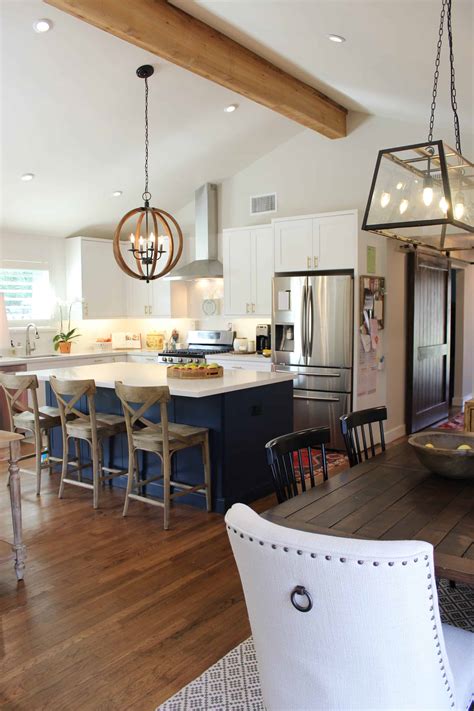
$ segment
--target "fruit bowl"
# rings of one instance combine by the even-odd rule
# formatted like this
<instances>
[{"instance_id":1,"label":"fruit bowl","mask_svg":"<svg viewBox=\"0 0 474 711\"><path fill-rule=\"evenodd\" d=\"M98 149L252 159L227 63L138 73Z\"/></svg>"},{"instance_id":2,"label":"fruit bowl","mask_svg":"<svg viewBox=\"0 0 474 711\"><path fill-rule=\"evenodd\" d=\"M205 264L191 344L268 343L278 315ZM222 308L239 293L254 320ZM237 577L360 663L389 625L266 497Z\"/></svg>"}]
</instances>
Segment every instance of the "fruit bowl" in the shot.
<instances>
[{"instance_id":1,"label":"fruit bowl","mask_svg":"<svg viewBox=\"0 0 474 711\"><path fill-rule=\"evenodd\" d=\"M447 478L462 479L474 479L474 433L462 432L452 432L440 430L418 433L411 436L408 441L413 448L420 462L432 472Z\"/></svg>"}]
</instances>

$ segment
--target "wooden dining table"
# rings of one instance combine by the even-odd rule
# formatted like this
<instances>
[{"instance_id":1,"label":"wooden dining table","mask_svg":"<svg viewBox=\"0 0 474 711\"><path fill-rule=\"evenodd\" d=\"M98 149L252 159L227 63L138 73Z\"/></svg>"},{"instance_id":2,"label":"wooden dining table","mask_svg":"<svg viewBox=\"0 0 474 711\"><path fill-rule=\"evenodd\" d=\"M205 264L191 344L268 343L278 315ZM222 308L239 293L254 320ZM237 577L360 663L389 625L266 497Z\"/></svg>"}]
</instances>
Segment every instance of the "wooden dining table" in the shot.
<instances>
[{"instance_id":1,"label":"wooden dining table","mask_svg":"<svg viewBox=\"0 0 474 711\"><path fill-rule=\"evenodd\" d=\"M333 476L313 488L266 511L261 516L275 523L293 528L322 534L364 539L397 540L417 539L430 542L434 547L434 559L437 576L474 585L474 480L444 478L428 471L419 461L411 446L406 442L394 446L366 461Z\"/></svg>"}]
</instances>

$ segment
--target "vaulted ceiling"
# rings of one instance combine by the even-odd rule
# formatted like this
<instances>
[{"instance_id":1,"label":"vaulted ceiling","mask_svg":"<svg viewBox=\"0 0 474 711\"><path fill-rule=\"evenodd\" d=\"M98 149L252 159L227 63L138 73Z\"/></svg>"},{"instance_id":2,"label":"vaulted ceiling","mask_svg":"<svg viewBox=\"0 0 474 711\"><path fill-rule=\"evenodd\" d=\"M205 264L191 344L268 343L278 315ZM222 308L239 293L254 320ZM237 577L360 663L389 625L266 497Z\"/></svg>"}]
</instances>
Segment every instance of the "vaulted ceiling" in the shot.
<instances>
[{"instance_id":1,"label":"vaulted ceiling","mask_svg":"<svg viewBox=\"0 0 474 711\"><path fill-rule=\"evenodd\" d=\"M2 229L8 233L65 236L73 234L109 235L119 216L139 203L143 187L143 83L135 77L136 67L151 62L157 70L150 82L150 184L156 205L174 211L189 202L196 187L206 181L219 181L235 173L303 129L296 124L225 89L170 64L36 0L2 0L2 156L1 173ZM427 121L439 6L436 0L207 0L173 0L176 5L222 31L353 110L420 122ZM474 102L473 7L471 0L453 0L458 93L464 130L472 130ZM445 68L439 102L438 126L444 137L452 137L446 89L448 77ZM33 32L32 22L46 16L54 22L53 30L43 35ZM340 46L327 41L327 33L343 34L348 40ZM239 103L239 110L230 115L222 111L227 104ZM19 177L26 172L35 173L35 180L25 184ZM120 198L111 197L114 190L124 191Z\"/></svg>"}]
</instances>

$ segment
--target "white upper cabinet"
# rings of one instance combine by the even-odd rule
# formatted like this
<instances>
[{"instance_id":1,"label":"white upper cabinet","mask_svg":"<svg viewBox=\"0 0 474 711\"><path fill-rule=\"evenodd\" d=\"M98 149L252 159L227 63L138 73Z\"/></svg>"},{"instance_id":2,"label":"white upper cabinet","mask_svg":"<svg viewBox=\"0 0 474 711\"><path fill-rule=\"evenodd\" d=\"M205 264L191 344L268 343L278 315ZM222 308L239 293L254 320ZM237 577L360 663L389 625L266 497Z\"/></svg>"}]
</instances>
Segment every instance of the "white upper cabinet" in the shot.
<instances>
[{"instance_id":1,"label":"white upper cabinet","mask_svg":"<svg viewBox=\"0 0 474 711\"><path fill-rule=\"evenodd\" d=\"M83 300L79 312L80 317L87 319L116 318L125 316L125 276L116 263L113 254L112 244L110 240L81 237L75 237L66 240L66 256L67 298L71 301L77 298Z\"/></svg>"},{"instance_id":2,"label":"white upper cabinet","mask_svg":"<svg viewBox=\"0 0 474 711\"><path fill-rule=\"evenodd\" d=\"M273 266L273 233L271 225L249 228L224 230L223 237L224 279L224 312L229 315L271 315L271 282L274 271Z\"/></svg>"},{"instance_id":3,"label":"white upper cabinet","mask_svg":"<svg viewBox=\"0 0 474 711\"><path fill-rule=\"evenodd\" d=\"M126 315L131 318L162 317L187 317L187 295L186 284L179 282L174 282L160 278L152 281L148 284L144 281L126 277Z\"/></svg>"},{"instance_id":4,"label":"white upper cabinet","mask_svg":"<svg viewBox=\"0 0 474 711\"><path fill-rule=\"evenodd\" d=\"M289 272L352 269L356 268L357 242L357 211L347 211L347 212L329 213L318 215L273 220L275 256L275 272Z\"/></svg>"},{"instance_id":5,"label":"white upper cabinet","mask_svg":"<svg viewBox=\"0 0 474 711\"><path fill-rule=\"evenodd\" d=\"M352 212L323 216L313 219L313 233L319 232L319 269L327 270L356 269L357 265L357 238L358 232L357 211Z\"/></svg>"}]
</instances>

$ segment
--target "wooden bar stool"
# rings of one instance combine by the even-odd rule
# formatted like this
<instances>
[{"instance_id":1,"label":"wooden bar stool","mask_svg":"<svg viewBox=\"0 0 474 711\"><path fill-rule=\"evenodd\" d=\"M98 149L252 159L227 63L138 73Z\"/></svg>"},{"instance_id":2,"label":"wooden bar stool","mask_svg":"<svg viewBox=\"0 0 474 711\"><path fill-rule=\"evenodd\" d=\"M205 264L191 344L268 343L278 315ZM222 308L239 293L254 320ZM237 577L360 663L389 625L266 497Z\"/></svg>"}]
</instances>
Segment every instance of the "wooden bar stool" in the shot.
<instances>
[{"instance_id":1,"label":"wooden bar stool","mask_svg":"<svg viewBox=\"0 0 474 711\"><path fill-rule=\"evenodd\" d=\"M12 519L13 535L13 543L7 544L9 549L8 554L2 554L0 548L0 561L7 560L13 557L16 560L14 565L16 574L18 580L22 580L24 576L26 549L22 539L21 495L19 470L18 463L20 456L20 442L24 437L22 434L5 431L0 431L0 448L9 447L9 467L10 499Z\"/></svg>"},{"instance_id":2,"label":"wooden bar stool","mask_svg":"<svg viewBox=\"0 0 474 711\"><path fill-rule=\"evenodd\" d=\"M60 414L63 443L63 461L59 497L63 497L65 483L93 490L93 509L98 508L99 500L99 487L100 483L126 473L125 471L103 466L102 442L105 438L109 438L126 431L125 421L123 417L111 414L96 412L95 403L95 397L96 388L94 380L61 380L53 375L50 379L50 385L56 397ZM84 482L80 474L77 480L68 477L68 459L69 439L86 441L89 445L91 451L93 483ZM83 396L87 399L88 414L78 411L75 406ZM68 419L70 415L76 416L72 421Z\"/></svg>"},{"instance_id":3,"label":"wooden bar stool","mask_svg":"<svg viewBox=\"0 0 474 711\"><path fill-rule=\"evenodd\" d=\"M121 382L115 382L116 392L122 404L126 423L129 454L129 465L127 485L123 516L126 516L130 499L146 502L164 508L164 530L169 528L170 507L171 501L175 498L195 491L205 493L207 511L211 511L211 480L209 442L209 431L205 428L168 422L167 404L171 399L169 387L138 387L125 385ZM204 482L197 485L191 485L171 480L171 458L176 452L194 446L201 446L204 470ZM137 456L138 451L152 452L161 459L161 474L145 479L139 479ZM163 500L143 496L142 488L153 481L163 480ZM160 407L161 423L153 423L145 417L147 411L158 403ZM179 490L171 493L171 487ZM135 486L136 493L132 492Z\"/></svg>"},{"instance_id":4,"label":"wooden bar stool","mask_svg":"<svg viewBox=\"0 0 474 711\"><path fill-rule=\"evenodd\" d=\"M19 462L36 457L35 471L21 467L20 472L36 476L36 494L40 496L42 469L48 469L51 475L55 463L61 463L62 459L51 456L51 430L55 427L61 427L60 412L58 408L46 406L39 407L37 398L38 382L36 375L19 375L2 373L0 377L0 383L6 398L9 420L9 429L13 432L19 430L32 433L34 437L34 453L19 456ZM79 450L77 448L75 465L80 466ZM27 405L29 399L33 407ZM47 455L43 462L43 455Z\"/></svg>"}]
</instances>

